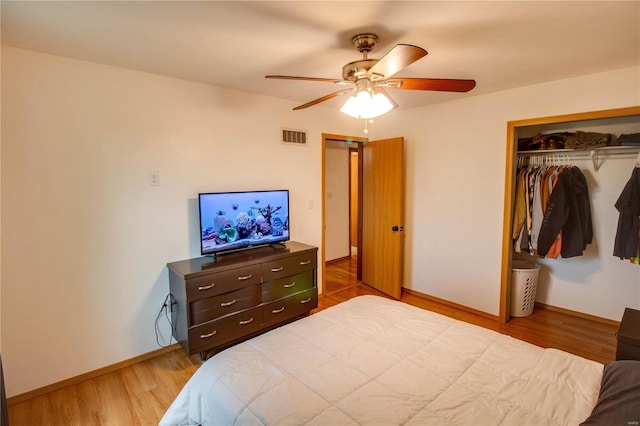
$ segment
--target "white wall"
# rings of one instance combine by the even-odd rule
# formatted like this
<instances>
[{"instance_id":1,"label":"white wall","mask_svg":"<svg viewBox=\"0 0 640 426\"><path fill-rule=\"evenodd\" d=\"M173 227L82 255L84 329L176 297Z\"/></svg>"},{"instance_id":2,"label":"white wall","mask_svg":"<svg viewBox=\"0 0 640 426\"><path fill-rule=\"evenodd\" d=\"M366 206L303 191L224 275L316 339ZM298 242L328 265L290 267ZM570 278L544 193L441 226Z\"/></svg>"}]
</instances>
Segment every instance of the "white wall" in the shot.
<instances>
[{"instance_id":1,"label":"white wall","mask_svg":"<svg viewBox=\"0 0 640 426\"><path fill-rule=\"evenodd\" d=\"M350 255L349 238L349 150L344 143L328 141L325 150L325 189L326 193L325 206L325 261L346 257Z\"/></svg>"},{"instance_id":2,"label":"white wall","mask_svg":"<svg viewBox=\"0 0 640 426\"><path fill-rule=\"evenodd\" d=\"M166 263L199 255L196 193L208 191L290 188L292 239L314 245L321 243L321 133L356 134L360 123L322 107L295 113L290 102L129 70L3 47L2 60L2 344L5 376L9 397L155 350L154 320L169 289ZM308 146L291 146L280 143L280 127L306 129L309 133ZM161 186L148 186L150 172L159 171Z\"/></svg>"},{"instance_id":3,"label":"white wall","mask_svg":"<svg viewBox=\"0 0 640 426\"><path fill-rule=\"evenodd\" d=\"M506 132L506 122L513 120L640 105L640 68L634 67L620 70L531 86L409 110L391 112L387 118L378 120L371 130L371 139L401 135L406 137L406 169L407 195L405 287L495 315L499 314L502 223L504 199ZM581 308L599 315L620 320L624 306L640 307L640 281L636 281L616 295L616 306L608 306L606 312L599 309L599 295L585 295Z\"/></svg>"}]
</instances>

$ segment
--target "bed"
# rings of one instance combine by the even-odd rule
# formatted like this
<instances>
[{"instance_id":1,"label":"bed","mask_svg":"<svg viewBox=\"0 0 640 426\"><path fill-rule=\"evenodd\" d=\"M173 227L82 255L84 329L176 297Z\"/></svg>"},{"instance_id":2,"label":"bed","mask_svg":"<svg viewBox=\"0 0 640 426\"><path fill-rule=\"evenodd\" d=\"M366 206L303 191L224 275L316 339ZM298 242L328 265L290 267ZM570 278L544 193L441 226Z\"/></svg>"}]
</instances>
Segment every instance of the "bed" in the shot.
<instances>
[{"instance_id":1,"label":"bed","mask_svg":"<svg viewBox=\"0 0 640 426\"><path fill-rule=\"evenodd\" d=\"M541 348L502 334L399 302L375 296L360 296L227 349L204 362L181 391L161 420L160 425L281 425L286 424L337 425L576 425L586 420L597 403L604 365L558 350Z\"/></svg>"}]
</instances>

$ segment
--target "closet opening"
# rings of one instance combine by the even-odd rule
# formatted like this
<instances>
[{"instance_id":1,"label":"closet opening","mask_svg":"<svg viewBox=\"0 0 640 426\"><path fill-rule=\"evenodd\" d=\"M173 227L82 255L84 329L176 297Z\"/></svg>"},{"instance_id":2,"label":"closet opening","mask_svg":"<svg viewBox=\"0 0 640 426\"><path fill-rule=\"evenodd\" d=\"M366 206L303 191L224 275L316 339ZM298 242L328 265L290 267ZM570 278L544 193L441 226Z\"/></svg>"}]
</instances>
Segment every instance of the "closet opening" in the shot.
<instances>
[{"instance_id":1,"label":"closet opening","mask_svg":"<svg viewBox=\"0 0 640 426\"><path fill-rule=\"evenodd\" d=\"M618 212L614 206L615 202L634 169L640 146L618 146L615 141L609 146L570 149L547 146L535 151L519 151L517 142L554 133L575 134L581 131L616 135L640 133L640 107L624 108L513 121L507 123L507 140L500 300L500 320L505 323L511 318L512 276L513 261L523 259L540 264L540 269L536 307L555 310L610 323L619 321L624 311L624 306L640 308L640 268L613 256L613 246L617 225ZM523 248L527 246L513 237L518 230L514 223L516 212L516 191L522 183L517 181L519 169L531 166L546 170L551 167L577 167L584 176L589 195L589 205L592 217L592 241L584 247L584 253L554 258L539 255L536 250L526 250L517 252L516 247Z\"/></svg>"}]
</instances>

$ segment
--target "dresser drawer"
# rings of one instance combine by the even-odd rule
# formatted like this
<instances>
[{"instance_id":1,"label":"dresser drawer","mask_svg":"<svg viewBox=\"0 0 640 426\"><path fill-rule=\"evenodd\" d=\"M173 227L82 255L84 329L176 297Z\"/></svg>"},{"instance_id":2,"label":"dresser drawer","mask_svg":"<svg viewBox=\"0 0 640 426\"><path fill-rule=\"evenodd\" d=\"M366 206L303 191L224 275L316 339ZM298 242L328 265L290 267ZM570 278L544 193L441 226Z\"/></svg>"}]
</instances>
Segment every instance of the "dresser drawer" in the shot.
<instances>
[{"instance_id":1,"label":"dresser drawer","mask_svg":"<svg viewBox=\"0 0 640 426\"><path fill-rule=\"evenodd\" d=\"M267 262L262 265L262 275L265 282L295 274L316 268L316 251L305 254L298 255L287 258L283 258L275 261Z\"/></svg>"},{"instance_id":2,"label":"dresser drawer","mask_svg":"<svg viewBox=\"0 0 640 426\"><path fill-rule=\"evenodd\" d=\"M318 306L317 288L314 288L294 294L286 298L275 301L263 306L264 312L264 326L267 327L275 325L279 323L285 322L293 318L304 314Z\"/></svg>"},{"instance_id":3,"label":"dresser drawer","mask_svg":"<svg viewBox=\"0 0 640 426\"><path fill-rule=\"evenodd\" d=\"M246 336L260 330L262 321L262 308L258 307L253 309L232 315L197 326L190 328L188 333L190 353L202 352Z\"/></svg>"},{"instance_id":4,"label":"dresser drawer","mask_svg":"<svg viewBox=\"0 0 640 426\"><path fill-rule=\"evenodd\" d=\"M190 325L196 325L230 314L241 311L260 305L261 301L261 285L253 285L232 292L197 300L191 303L190 308Z\"/></svg>"},{"instance_id":5,"label":"dresser drawer","mask_svg":"<svg viewBox=\"0 0 640 426\"><path fill-rule=\"evenodd\" d=\"M292 276L277 279L263 284L262 287L262 302L268 302L279 299L304 290L307 290L314 287L314 275L312 269Z\"/></svg>"},{"instance_id":6,"label":"dresser drawer","mask_svg":"<svg viewBox=\"0 0 640 426\"><path fill-rule=\"evenodd\" d=\"M187 293L187 299L190 301L213 296L260 283L261 281L261 269L259 264L254 266L239 268L191 279L186 281Z\"/></svg>"}]
</instances>

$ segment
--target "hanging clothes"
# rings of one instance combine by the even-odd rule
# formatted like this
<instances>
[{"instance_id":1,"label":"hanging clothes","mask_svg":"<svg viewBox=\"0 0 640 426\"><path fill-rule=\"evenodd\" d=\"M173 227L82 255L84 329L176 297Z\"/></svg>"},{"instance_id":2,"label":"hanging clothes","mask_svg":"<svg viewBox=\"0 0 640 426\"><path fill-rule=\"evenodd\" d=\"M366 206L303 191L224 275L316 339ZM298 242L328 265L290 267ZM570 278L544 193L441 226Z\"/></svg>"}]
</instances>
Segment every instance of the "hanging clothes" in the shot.
<instances>
[{"instance_id":1,"label":"hanging clothes","mask_svg":"<svg viewBox=\"0 0 640 426\"><path fill-rule=\"evenodd\" d=\"M540 256L546 256L558 234L562 231L562 241L560 253L563 258L582 256L586 246L592 242L593 235L589 193L586 179L580 170L576 167L565 167L558 177L558 181L551 194L545 211L538 241L538 252Z\"/></svg>"},{"instance_id":2,"label":"hanging clothes","mask_svg":"<svg viewBox=\"0 0 640 426\"><path fill-rule=\"evenodd\" d=\"M512 236L515 241L513 249L517 252L526 252L533 254L531 235L533 224L533 205L536 175L541 171L538 167L524 166L519 169L517 175L516 184L515 207L512 230L513 230Z\"/></svg>"},{"instance_id":3,"label":"hanging clothes","mask_svg":"<svg viewBox=\"0 0 640 426\"><path fill-rule=\"evenodd\" d=\"M512 233L512 237L515 241L514 248L516 252L525 252L542 257L556 258L560 255L564 258L579 256L583 254L587 244L592 242L593 235L589 193L586 179L580 169L572 166L544 167L523 166L519 168L516 177L515 207Z\"/></svg>"},{"instance_id":4,"label":"hanging clothes","mask_svg":"<svg viewBox=\"0 0 640 426\"><path fill-rule=\"evenodd\" d=\"M537 250L538 241L538 237L542 224L542 220L544 211L542 204L542 196L541 192L544 185L542 182L542 178L547 169L540 169L535 176L531 210L532 223L531 228L531 247L534 252Z\"/></svg>"},{"instance_id":5,"label":"hanging clothes","mask_svg":"<svg viewBox=\"0 0 640 426\"><path fill-rule=\"evenodd\" d=\"M517 175L516 202L514 215L513 232L512 236L516 240L514 246L515 252L526 252L533 253L533 248L531 242L531 234L533 222L533 206L535 183L536 176L540 168L527 166L520 169Z\"/></svg>"},{"instance_id":6,"label":"hanging clothes","mask_svg":"<svg viewBox=\"0 0 640 426\"><path fill-rule=\"evenodd\" d=\"M640 230L639 233L639 242L636 257L628 259L633 264L640 264ZM640 217L638 221L639 229L640 227Z\"/></svg>"},{"instance_id":7,"label":"hanging clothes","mask_svg":"<svg viewBox=\"0 0 640 426\"><path fill-rule=\"evenodd\" d=\"M615 204L615 208L619 211L619 216L614 244L614 248L613 255L622 259L631 259L638 256L639 234L640 198L640 167L635 167L629 180L626 184Z\"/></svg>"},{"instance_id":8,"label":"hanging clothes","mask_svg":"<svg viewBox=\"0 0 640 426\"><path fill-rule=\"evenodd\" d=\"M564 168L555 168L548 176L548 182L546 198L544 200L544 206L543 210L546 210L548 203L549 197L555 186L557 184L559 175L563 172ZM562 231L560 231L549 249L546 255L547 258L557 259L560 255L561 251L562 239ZM538 252L537 255L541 257L546 257L540 255Z\"/></svg>"},{"instance_id":9,"label":"hanging clothes","mask_svg":"<svg viewBox=\"0 0 640 426\"><path fill-rule=\"evenodd\" d=\"M512 233L512 239L517 240L521 233L527 217L524 181L524 169L520 169L517 173L516 179L515 206L513 218Z\"/></svg>"}]
</instances>

